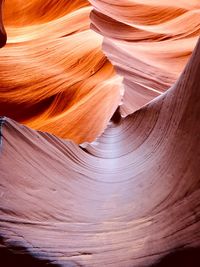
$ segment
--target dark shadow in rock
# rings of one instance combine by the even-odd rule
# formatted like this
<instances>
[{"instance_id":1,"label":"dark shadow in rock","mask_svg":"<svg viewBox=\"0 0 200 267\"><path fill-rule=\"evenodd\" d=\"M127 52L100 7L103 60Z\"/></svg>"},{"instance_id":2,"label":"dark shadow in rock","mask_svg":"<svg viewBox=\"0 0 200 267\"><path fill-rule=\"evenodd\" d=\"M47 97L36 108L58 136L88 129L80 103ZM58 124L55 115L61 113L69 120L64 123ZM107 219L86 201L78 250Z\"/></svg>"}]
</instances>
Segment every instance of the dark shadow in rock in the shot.
<instances>
[{"instance_id":1,"label":"dark shadow in rock","mask_svg":"<svg viewBox=\"0 0 200 267\"><path fill-rule=\"evenodd\" d=\"M25 249L19 246L5 247L1 247L0 245L0 266L5 267L58 267L61 265L51 263L50 261L46 260L37 259L32 255ZM3 240L4 239L0 238L0 244L3 244ZM72 267L71 265L67 265L68 267Z\"/></svg>"},{"instance_id":2,"label":"dark shadow in rock","mask_svg":"<svg viewBox=\"0 0 200 267\"><path fill-rule=\"evenodd\" d=\"M174 252L169 254L162 258L161 259L160 261L152 265L151 267L200 267L200 248L186 248L184 249L178 250Z\"/></svg>"},{"instance_id":3,"label":"dark shadow in rock","mask_svg":"<svg viewBox=\"0 0 200 267\"><path fill-rule=\"evenodd\" d=\"M116 124L120 123L121 119L120 108L118 107L114 113L111 119L112 122Z\"/></svg>"},{"instance_id":4,"label":"dark shadow in rock","mask_svg":"<svg viewBox=\"0 0 200 267\"><path fill-rule=\"evenodd\" d=\"M0 248L0 261L3 267L48 267L46 266L53 267L59 267L60 265L50 263L49 261L45 260L40 260L36 258L31 255L26 253L27 254L15 252L14 251L7 248Z\"/></svg>"}]
</instances>

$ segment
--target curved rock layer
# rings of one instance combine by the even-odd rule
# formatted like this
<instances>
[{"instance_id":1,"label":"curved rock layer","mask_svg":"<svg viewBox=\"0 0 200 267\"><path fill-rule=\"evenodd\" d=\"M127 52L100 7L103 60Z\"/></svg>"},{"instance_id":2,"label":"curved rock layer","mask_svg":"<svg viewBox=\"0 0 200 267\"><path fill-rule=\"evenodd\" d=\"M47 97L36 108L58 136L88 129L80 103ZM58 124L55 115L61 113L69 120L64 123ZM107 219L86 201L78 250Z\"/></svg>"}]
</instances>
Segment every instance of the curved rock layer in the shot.
<instances>
[{"instance_id":1,"label":"curved rock layer","mask_svg":"<svg viewBox=\"0 0 200 267\"><path fill-rule=\"evenodd\" d=\"M87 145L83 148L70 141L65 141L52 135L32 130L7 118L2 119L2 138L0 171L1 187L0 233L4 240L2 245L24 247L30 253L39 258L49 260L62 266L77 266L98 267L102 266L125 267L149 266L167 254L181 248L194 248L200 246L200 208L199 204L200 192L200 135L200 41L191 59L179 79L171 89L135 113L125 118L121 118L119 122L111 123L104 133L95 143Z\"/></svg>"},{"instance_id":2,"label":"curved rock layer","mask_svg":"<svg viewBox=\"0 0 200 267\"><path fill-rule=\"evenodd\" d=\"M103 49L106 53L108 57L115 66L118 73L124 77L124 82L125 92L123 102L121 109L121 114L125 116L133 112L166 90L176 81L187 61L193 49L200 34L200 2L197 0L188 1L184 0L172 1L174 0L164 0L160 1L154 0L89 0L94 7L91 15L92 23L92 29L104 36L104 40Z\"/></svg>"},{"instance_id":3,"label":"curved rock layer","mask_svg":"<svg viewBox=\"0 0 200 267\"><path fill-rule=\"evenodd\" d=\"M198 0L187 1L183 0L175 1L159 1L159 6L157 0L137 0L133 1L123 0L116 1L112 0L107 1L95 0L90 1L95 8L91 15L93 29L104 36L103 48L119 74L124 77L123 86L119 77L115 75L113 68L101 51L102 38L89 29L89 14L92 8L86 0L51 0L46 1L34 0L30 1L16 0L5 1L1 0L0 25L0 47L5 45L6 37L2 17L3 11L4 22L8 36L7 46L0 50L0 115L9 117L34 129L49 132L63 138L71 139L78 143L94 140L105 128L114 111L121 102L121 93L125 89L121 111L122 117L130 114L162 93L175 82L193 49L200 31L199 17L200 5Z\"/></svg>"},{"instance_id":4,"label":"curved rock layer","mask_svg":"<svg viewBox=\"0 0 200 267\"><path fill-rule=\"evenodd\" d=\"M5 1L3 10L5 27L8 35L7 45L0 50L0 115L9 117L32 128L43 131L47 131L63 138L69 138L79 143L94 140L104 129L120 101L120 78L116 76L112 66L108 61L101 50L102 38L91 30L89 16L91 8L86 0L43 0L24 1L20 0ZM2 21L2 16L0 16L0 46L5 45L5 33ZM1 7L4 1L0 1Z\"/></svg>"}]
</instances>

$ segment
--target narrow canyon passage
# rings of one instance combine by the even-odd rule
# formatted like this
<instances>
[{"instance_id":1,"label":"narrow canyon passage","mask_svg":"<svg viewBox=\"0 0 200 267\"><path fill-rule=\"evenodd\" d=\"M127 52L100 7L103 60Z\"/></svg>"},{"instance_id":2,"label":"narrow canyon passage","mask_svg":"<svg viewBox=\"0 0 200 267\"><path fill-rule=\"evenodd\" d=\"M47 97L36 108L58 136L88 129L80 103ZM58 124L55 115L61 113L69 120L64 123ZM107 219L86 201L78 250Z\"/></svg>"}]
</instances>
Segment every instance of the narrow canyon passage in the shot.
<instances>
[{"instance_id":1,"label":"narrow canyon passage","mask_svg":"<svg viewBox=\"0 0 200 267\"><path fill-rule=\"evenodd\" d=\"M118 267L127 266L149 266L164 256L180 248L198 248L200 244L200 209L199 205L200 187L199 167L200 127L200 104L198 100L200 96L200 43L199 41L188 64L177 82L165 93L138 111L116 123L112 122L101 136L93 143L84 144L84 149L71 141L64 140L47 133L38 132L21 125L8 118L2 118L2 138L0 171L1 183L1 202L0 227L4 245L11 246L16 244L27 249L34 256L62 266L113 266Z\"/></svg>"},{"instance_id":2,"label":"narrow canyon passage","mask_svg":"<svg viewBox=\"0 0 200 267\"><path fill-rule=\"evenodd\" d=\"M200 261L200 38L200 0L107 0L33 0L29 1L15 0L0 0L0 264L4 267L108 267L200 267Z\"/></svg>"}]
</instances>

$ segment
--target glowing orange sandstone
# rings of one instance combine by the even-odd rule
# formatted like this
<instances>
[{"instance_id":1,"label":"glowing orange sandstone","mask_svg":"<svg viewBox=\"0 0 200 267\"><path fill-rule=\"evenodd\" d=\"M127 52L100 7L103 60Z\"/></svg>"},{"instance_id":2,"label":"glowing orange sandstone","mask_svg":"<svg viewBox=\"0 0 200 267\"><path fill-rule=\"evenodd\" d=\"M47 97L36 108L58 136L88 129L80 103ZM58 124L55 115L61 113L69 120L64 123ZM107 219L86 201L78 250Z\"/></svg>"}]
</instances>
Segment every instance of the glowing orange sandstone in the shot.
<instances>
[{"instance_id":1,"label":"glowing orange sandstone","mask_svg":"<svg viewBox=\"0 0 200 267\"><path fill-rule=\"evenodd\" d=\"M7 45L0 52L0 115L6 115L37 130L47 131L64 138L70 138L77 142L92 141L103 131L120 101L120 84L111 65L101 50L102 38L97 34L90 30L89 16L91 9L87 1L20 1L13 0L5 2L4 11L4 21L8 37Z\"/></svg>"},{"instance_id":2,"label":"glowing orange sandstone","mask_svg":"<svg viewBox=\"0 0 200 267\"><path fill-rule=\"evenodd\" d=\"M70 1L60 0L43 1L37 0L28 1L16 0L5 1L4 10L4 21L8 37L7 46L0 50L0 115L6 115L37 130L47 131L64 138L71 138L77 142L92 141L102 132L121 100L120 91L124 91L123 103L120 109L122 115L125 116L135 111L162 93L172 85L178 77L189 57L200 33L200 26L199 22L200 8L199 1L193 0L164 1L148 0L111 0L107 1L97 0L90 1L94 8L91 14L92 29L102 34L103 38L90 30L90 23L89 16L92 8L87 1L83 0ZM114 65L117 72L124 79L122 84L120 79L115 73L112 66L106 58L100 47L104 37L103 50ZM1 22L1 45L5 44L5 32Z\"/></svg>"},{"instance_id":3,"label":"glowing orange sandstone","mask_svg":"<svg viewBox=\"0 0 200 267\"><path fill-rule=\"evenodd\" d=\"M0 48L4 46L6 42L7 36L6 38L6 33L4 28L3 19L3 4L4 0L0 0Z\"/></svg>"}]
</instances>

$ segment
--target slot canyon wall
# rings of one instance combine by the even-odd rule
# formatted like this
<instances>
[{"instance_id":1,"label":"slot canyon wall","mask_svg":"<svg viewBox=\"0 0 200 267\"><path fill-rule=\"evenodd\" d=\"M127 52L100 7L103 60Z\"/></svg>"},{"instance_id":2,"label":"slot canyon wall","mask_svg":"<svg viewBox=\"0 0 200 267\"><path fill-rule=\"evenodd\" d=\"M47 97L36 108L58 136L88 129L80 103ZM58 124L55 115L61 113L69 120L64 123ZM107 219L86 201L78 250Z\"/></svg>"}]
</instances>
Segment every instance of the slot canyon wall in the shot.
<instances>
[{"instance_id":1,"label":"slot canyon wall","mask_svg":"<svg viewBox=\"0 0 200 267\"><path fill-rule=\"evenodd\" d=\"M120 77L116 77L113 68L101 50L102 38L91 30L89 16L91 8L86 0L56 1L36 0L27 2L16 0L4 1L4 22L8 36L7 45L0 50L0 84L1 88L0 95L0 114L11 118L32 128L43 131L47 131L63 138L72 139L76 142L92 141L103 131L120 101Z\"/></svg>"},{"instance_id":2,"label":"slot canyon wall","mask_svg":"<svg viewBox=\"0 0 200 267\"><path fill-rule=\"evenodd\" d=\"M104 266L123 267L161 266L176 267L198 267L200 263L200 85L200 43L198 39L200 28L200 4L198 0L159 1L155 0L101 0L49 1L33 0L28 2L19 0L1 1L0 34L0 141L0 258L5 267L31 266L98 267Z\"/></svg>"},{"instance_id":3,"label":"slot canyon wall","mask_svg":"<svg viewBox=\"0 0 200 267\"><path fill-rule=\"evenodd\" d=\"M106 1L98 0L89 0L94 7L94 9L91 14L92 25L92 29L104 36L103 50L114 65L117 72L124 77L123 81L125 90L121 112L123 116L130 114L169 88L178 78L194 48L200 33L200 1L187 1L183 0L177 1L138 0L134 1L126 0L110 0Z\"/></svg>"}]
</instances>

